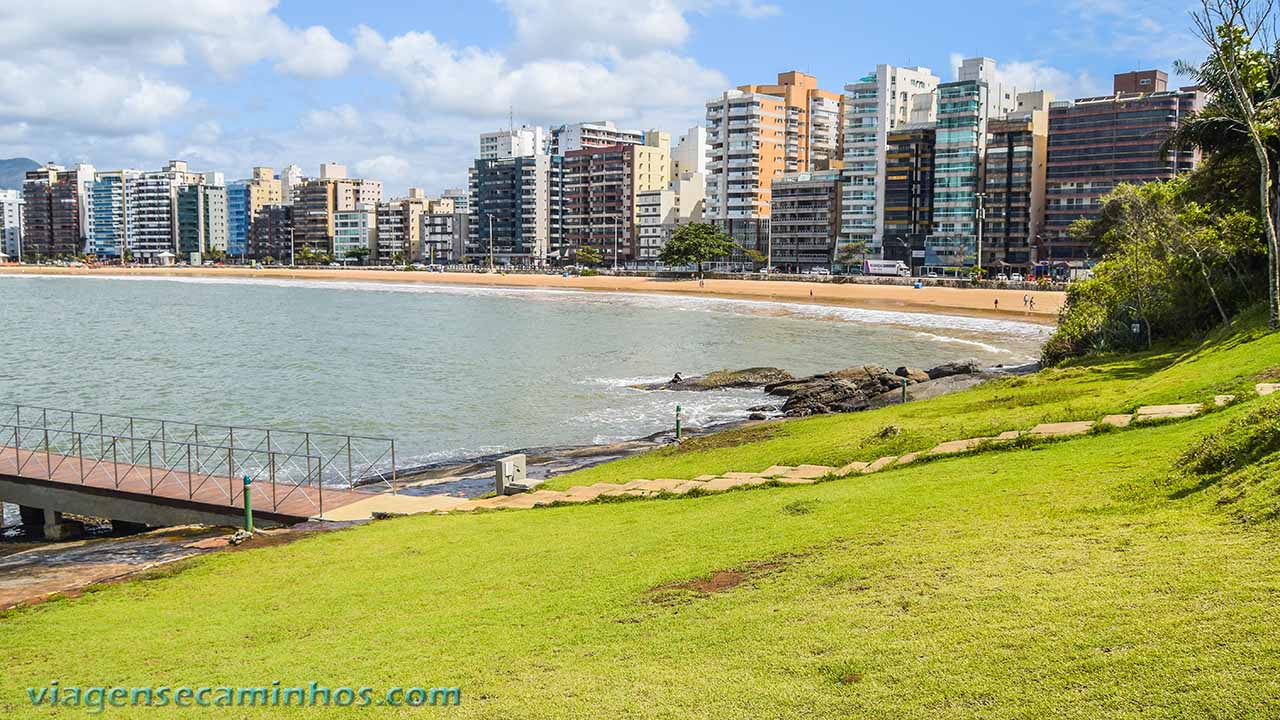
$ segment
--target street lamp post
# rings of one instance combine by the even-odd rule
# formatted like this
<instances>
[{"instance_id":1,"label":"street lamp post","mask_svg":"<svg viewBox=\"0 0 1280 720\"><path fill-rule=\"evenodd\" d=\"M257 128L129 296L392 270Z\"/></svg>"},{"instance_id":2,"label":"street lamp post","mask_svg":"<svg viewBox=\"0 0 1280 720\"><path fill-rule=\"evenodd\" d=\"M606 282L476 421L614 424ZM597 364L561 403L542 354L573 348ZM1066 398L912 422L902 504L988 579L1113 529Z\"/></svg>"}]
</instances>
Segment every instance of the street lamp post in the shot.
<instances>
[{"instance_id":1,"label":"street lamp post","mask_svg":"<svg viewBox=\"0 0 1280 720\"><path fill-rule=\"evenodd\" d=\"M977 250L976 267L980 274L982 270L983 262L982 258L983 248L983 235L985 220L985 200L988 194L981 192L975 194L977 205L976 213L977 229Z\"/></svg>"}]
</instances>

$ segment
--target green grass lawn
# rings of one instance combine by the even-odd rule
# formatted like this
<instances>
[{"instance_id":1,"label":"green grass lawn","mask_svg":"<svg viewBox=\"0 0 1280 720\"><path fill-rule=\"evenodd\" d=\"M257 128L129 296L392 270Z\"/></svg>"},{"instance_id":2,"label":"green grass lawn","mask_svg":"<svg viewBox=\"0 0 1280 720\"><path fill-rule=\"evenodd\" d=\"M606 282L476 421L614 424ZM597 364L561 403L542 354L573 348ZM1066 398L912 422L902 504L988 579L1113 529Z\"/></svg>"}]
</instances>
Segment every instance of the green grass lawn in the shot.
<instances>
[{"instance_id":1,"label":"green grass lawn","mask_svg":"<svg viewBox=\"0 0 1280 720\"><path fill-rule=\"evenodd\" d=\"M270 685L461 686L464 703L448 710L231 709L203 710L111 709L106 717L339 717L610 718L1254 718L1280 715L1280 538L1265 514L1235 515L1233 505L1274 505L1274 483L1247 477L1226 489L1176 472L1177 457L1206 436L1221 436L1273 400L1253 399L1193 420L945 460L810 486L742 490L715 496L392 520L263 550L206 556L176 574L114 586L75 600L53 602L0 617L0 717L84 717L83 710L32 711L24 688L34 685ZM1248 329L1199 350L1081 366L887 411L783 424L772 438L746 445L641 457L588 471L594 479L661 477L784 462L828 462L867 456L866 436L890 423L920 440L1129 409L1139 403L1203 399L1219 390L1240 388L1280 361L1280 337Z\"/></svg>"}]
</instances>

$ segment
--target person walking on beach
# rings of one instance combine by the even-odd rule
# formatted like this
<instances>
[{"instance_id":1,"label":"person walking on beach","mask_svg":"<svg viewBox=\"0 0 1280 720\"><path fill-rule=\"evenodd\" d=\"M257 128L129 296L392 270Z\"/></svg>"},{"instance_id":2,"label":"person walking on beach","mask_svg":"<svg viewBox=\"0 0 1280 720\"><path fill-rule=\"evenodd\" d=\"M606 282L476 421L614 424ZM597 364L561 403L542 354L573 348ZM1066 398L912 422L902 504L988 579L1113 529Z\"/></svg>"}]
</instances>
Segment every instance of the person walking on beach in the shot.
<instances>
[{"instance_id":1,"label":"person walking on beach","mask_svg":"<svg viewBox=\"0 0 1280 720\"><path fill-rule=\"evenodd\" d=\"M703 275L699 275L699 288L701 289L705 287L705 279Z\"/></svg>"},{"instance_id":2,"label":"person walking on beach","mask_svg":"<svg viewBox=\"0 0 1280 720\"><path fill-rule=\"evenodd\" d=\"M998 313L999 307L999 299L995 297L994 304L994 308Z\"/></svg>"},{"instance_id":3,"label":"person walking on beach","mask_svg":"<svg viewBox=\"0 0 1280 720\"><path fill-rule=\"evenodd\" d=\"M1029 294L1024 293L1024 299L1023 297L1024 306L1024 310L1029 308L1030 302L1030 298Z\"/></svg>"},{"instance_id":4,"label":"person walking on beach","mask_svg":"<svg viewBox=\"0 0 1280 720\"><path fill-rule=\"evenodd\" d=\"M1029 310L1034 312L1035 308L1035 304L1034 297L1030 297L1032 298L1029 298Z\"/></svg>"}]
</instances>

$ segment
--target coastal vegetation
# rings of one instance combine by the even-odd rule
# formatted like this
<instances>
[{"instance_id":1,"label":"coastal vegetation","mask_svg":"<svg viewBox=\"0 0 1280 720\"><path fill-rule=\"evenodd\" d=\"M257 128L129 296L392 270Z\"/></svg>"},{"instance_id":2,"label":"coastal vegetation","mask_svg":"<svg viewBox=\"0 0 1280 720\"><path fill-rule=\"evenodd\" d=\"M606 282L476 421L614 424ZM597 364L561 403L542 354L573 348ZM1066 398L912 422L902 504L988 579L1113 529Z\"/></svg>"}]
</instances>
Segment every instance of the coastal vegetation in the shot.
<instances>
[{"instance_id":1,"label":"coastal vegetation","mask_svg":"<svg viewBox=\"0 0 1280 720\"><path fill-rule=\"evenodd\" d=\"M1180 64L1178 70L1209 92L1209 100L1201 111L1187 116L1166 143L1167 152L1201 151L1205 159L1192 174L1170 181L1134 187L1123 183L1105 198L1099 219L1078 222L1071 231L1089 242L1104 259L1093 268L1093 277L1071 285L1057 331L1042 353L1047 364L1092 352L1150 348L1157 338L1192 338L1229 319L1246 307L1261 302L1269 308L1269 327L1280 328L1280 292L1276 234L1277 191L1274 179L1280 155L1280 49L1268 32L1276 9L1273 0L1205 0L1194 21L1210 55L1200 65Z\"/></svg>"},{"instance_id":2,"label":"coastal vegetation","mask_svg":"<svg viewBox=\"0 0 1280 720\"><path fill-rule=\"evenodd\" d=\"M1145 402L1208 401L1217 393L1239 394L1239 401L1191 420L1097 433L1077 439L988 451L809 486L742 490L719 495L473 515L407 517L313 537L285 546L208 556L155 576L4 616L0 715L30 715L24 688L48 683L133 685L284 684L461 686L459 717L1028 717L1258 717L1276 711L1280 580L1272 570L1278 497L1273 473L1254 470L1278 465L1275 400L1251 393L1252 384L1277 378L1280 340L1257 311L1195 343L1160 343L1150 352L1075 360L1039 375L1000 381L942 398L862 413L758 426L582 472L564 482L684 476L798 460L870 459L928 438L965 436L1034 422L1123 411ZM236 717L338 716L342 710L237 708ZM155 709L117 708L112 717L150 717Z\"/></svg>"}]
</instances>

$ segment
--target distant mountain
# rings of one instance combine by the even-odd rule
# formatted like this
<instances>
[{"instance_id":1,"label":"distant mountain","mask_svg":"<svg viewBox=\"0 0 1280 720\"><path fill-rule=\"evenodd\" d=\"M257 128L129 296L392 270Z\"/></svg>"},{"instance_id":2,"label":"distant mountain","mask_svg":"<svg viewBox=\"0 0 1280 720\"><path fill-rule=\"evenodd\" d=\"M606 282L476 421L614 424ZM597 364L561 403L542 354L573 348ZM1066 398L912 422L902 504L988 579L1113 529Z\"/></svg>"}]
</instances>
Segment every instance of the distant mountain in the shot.
<instances>
[{"instance_id":1,"label":"distant mountain","mask_svg":"<svg viewBox=\"0 0 1280 720\"><path fill-rule=\"evenodd\" d=\"M39 168L40 164L28 158L13 158L9 159L0 159L0 189L21 189L23 185L24 175L27 171Z\"/></svg>"}]
</instances>

